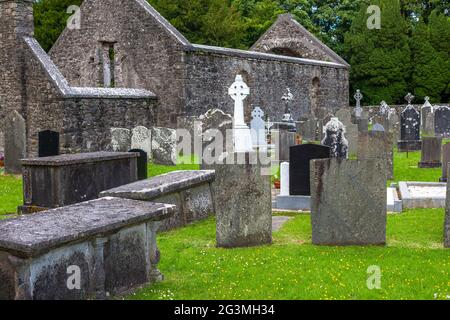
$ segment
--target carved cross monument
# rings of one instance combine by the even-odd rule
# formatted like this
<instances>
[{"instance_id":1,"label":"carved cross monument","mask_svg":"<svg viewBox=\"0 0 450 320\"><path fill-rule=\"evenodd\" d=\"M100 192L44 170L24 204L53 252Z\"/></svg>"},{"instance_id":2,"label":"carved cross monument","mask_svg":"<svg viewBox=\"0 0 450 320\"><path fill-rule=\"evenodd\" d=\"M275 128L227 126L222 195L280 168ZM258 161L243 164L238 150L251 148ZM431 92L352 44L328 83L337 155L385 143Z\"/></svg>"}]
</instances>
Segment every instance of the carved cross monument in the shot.
<instances>
[{"instance_id":1,"label":"carved cross monument","mask_svg":"<svg viewBox=\"0 0 450 320\"><path fill-rule=\"evenodd\" d=\"M361 101L363 97L359 89L358 89L354 97L356 101L355 114L356 118L361 118L362 112L363 110L361 106Z\"/></svg>"},{"instance_id":2,"label":"carved cross monument","mask_svg":"<svg viewBox=\"0 0 450 320\"><path fill-rule=\"evenodd\" d=\"M408 106L410 106L415 97L410 93L409 93L405 96L405 100L408 102Z\"/></svg>"},{"instance_id":3,"label":"carved cross monument","mask_svg":"<svg viewBox=\"0 0 450 320\"><path fill-rule=\"evenodd\" d=\"M228 92L231 97L235 102L234 110L233 133L235 152L248 152L252 151L252 142L250 130L244 121L244 106L243 102L250 93L250 89L245 83L241 75L237 75L234 83L230 87Z\"/></svg>"}]
</instances>

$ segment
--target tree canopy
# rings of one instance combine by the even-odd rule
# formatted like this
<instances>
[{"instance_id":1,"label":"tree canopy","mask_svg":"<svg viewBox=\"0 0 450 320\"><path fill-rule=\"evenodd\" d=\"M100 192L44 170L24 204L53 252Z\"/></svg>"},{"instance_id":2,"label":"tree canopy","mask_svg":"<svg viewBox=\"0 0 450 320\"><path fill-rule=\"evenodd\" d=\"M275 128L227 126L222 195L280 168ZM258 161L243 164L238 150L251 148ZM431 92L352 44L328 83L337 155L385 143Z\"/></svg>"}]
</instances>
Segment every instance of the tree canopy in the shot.
<instances>
[{"instance_id":1,"label":"tree canopy","mask_svg":"<svg viewBox=\"0 0 450 320\"><path fill-rule=\"evenodd\" d=\"M382 100L392 103L403 103L403 97L407 91L411 91L420 99L427 95L435 102L447 102L450 94L450 21L449 16L450 0L254 0L148 0L156 9L193 43L247 49L271 26L279 14L289 12L304 26L351 64L351 90L361 89L365 96L365 103L377 104ZM83 0L37 0L34 6L35 12L36 37L45 50L49 50L65 27L68 17L67 8L71 5L80 5ZM378 5L381 10L381 29L367 29L367 19L371 16L367 12L368 5Z\"/></svg>"}]
</instances>

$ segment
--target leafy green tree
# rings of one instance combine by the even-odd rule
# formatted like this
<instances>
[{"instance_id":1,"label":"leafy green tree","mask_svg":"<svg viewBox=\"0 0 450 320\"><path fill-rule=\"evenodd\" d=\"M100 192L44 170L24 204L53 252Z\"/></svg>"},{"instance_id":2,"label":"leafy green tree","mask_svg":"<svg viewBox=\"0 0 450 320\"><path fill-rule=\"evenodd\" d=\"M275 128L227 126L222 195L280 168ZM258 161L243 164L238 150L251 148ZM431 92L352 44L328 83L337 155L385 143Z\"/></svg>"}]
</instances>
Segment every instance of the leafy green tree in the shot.
<instances>
[{"instance_id":1,"label":"leafy green tree","mask_svg":"<svg viewBox=\"0 0 450 320\"><path fill-rule=\"evenodd\" d=\"M381 29L369 29L366 24L369 17L367 13L368 4L362 4L360 13L356 17L349 32L345 35L345 50L352 66L351 73L351 84L352 90L361 89L365 96L367 103L376 104L383 100L389 103L401 103L408 88L406 80L411 72L410 53L408 42L407 25L401 15L399 0L378 0L371 3L379 6L381 10Z\"/></svg>"},{"instance_id":2,"label":"leafy green tree","mask_svg":"<svg viewBox=\"0 0 450 320\"><path fill-rule=\"evenodd\" d=\"M440 102L443 94L447 86L448 80L448 68L442 67L449 64L438 51L431 45L429 28L421 17L420 21L415 30L411 41L412 65L414 66L412 72L412 88L416 97L422 100L425 96L429 96L432 102Z\"/></svg>"},{"instance_id":3,"label":"leafy green tree","mask_svg":"<svg viewBox=\"0 0 450 320\"><path fill-rule=\"evenodd\" d=\"M44 50L49 51L67 25L67 20L71 14L67 13L67 9L72 5L80 6L82 1L83 0L38 0L34 5L35 29L35 37L44 49Z\"/></svg>"}]
</instances>

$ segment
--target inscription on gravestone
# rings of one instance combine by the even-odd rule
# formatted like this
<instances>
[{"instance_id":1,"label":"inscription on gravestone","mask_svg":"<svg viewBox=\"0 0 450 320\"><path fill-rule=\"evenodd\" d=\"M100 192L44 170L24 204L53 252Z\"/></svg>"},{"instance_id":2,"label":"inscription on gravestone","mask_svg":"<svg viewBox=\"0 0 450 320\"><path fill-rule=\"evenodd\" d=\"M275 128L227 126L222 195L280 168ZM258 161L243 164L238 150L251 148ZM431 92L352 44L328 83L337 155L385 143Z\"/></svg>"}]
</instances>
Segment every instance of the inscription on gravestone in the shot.
<instances>
[{"instance_id":1,"label":"inscription on gravestone","mask_svg":"<svg viewBox=\"0 0 450 320\"><path fill-rule=\"evenodd\" d=\"M39 157L45 157L56 156L60 154L59 143L59 133L54 131L48 130L43 131L39 132L38 137L39 135Z\"/></svg>"},{"instance_id":2,"label":"inscription on gravestone","mask_svg":"<svg viewBox=\"0 0 450 320\"><path fill-rule=\"evenodd\" d=\"M330 158L330 147L321 145L309 144L292 146L290 149L290 166L289 171L290 191L290 195L298 195L307 196L311 195L310 186L310 161L314 159L323 159Z\"/></svg>"}]
</instances>

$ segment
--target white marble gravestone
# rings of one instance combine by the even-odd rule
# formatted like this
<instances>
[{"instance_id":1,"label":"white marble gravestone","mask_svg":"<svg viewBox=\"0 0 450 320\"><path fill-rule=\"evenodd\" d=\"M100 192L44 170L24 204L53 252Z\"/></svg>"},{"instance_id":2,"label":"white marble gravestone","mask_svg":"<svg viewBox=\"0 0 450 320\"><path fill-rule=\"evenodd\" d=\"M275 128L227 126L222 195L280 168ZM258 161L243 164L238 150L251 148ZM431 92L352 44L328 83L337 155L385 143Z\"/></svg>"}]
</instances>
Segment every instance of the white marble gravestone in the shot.
<instances>
[{"instance_id":1,"label":"white marble gravestone","mask_svg":"<svg viewBox=\"0 0 450 320\"><path fill-rule=\"evenodd\" d=\"M244 121L244 106L243 102L250 93L250 89L245 83L241 75L237 75L234 83L230 87L228 92L231 97L235 102L234 111L233 132L234 148L234 152L248 152L252 151L252 142L250 130Z\"/></svg>"},{"instance_id":2,"label":"white marble gravestone","mask_svg":"<svg viewBox=\"0 0 450 320\"><path fill-rule=\"evenodd\" d=\"M266 125L264 119L264 112L260 107L256 107L252 112L252 119L250 123L252 142L254 148L265 149L267 148L266 129Z\"/></svg>"},{"instance_id":3,"label":"white marble gravestone","mask_svg":"<svg viewBox=\"0 0 450 320\"><path fill-rule=\"evenodd\" d=\"M282 162L280 166L280 196L288 196L290 195L290 191L289 172L289 162Z\"/></svg>"}]
</instances>

